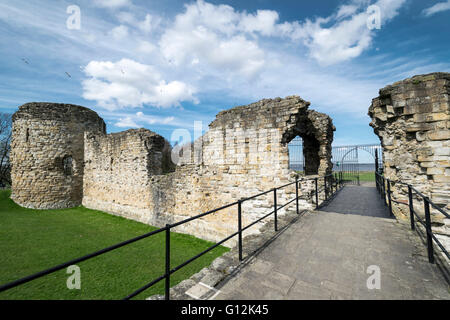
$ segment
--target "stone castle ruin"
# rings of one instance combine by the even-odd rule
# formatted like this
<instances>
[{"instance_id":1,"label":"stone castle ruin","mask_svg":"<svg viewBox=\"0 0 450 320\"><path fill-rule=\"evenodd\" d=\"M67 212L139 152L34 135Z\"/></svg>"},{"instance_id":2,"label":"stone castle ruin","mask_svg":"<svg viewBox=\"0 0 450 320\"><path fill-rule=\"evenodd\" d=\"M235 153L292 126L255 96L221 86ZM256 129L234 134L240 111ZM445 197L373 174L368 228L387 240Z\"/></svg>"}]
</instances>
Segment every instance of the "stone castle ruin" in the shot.
<instances>
[{"instance_id":1,"label":"stone castle ruin","mask_svg":"<svg viewBox=\"0 0 450 320\"><path fill-rule=\"evenodd\" d=\"M123 132L107 134L104 121L92 110L76 105L45 103L30 103L20 106L13 118L13 134L11 146L12 180L12 199L21 206L40 209L67 208L82 205L88 208L100 210L160 227L236 201L290 182L295 181L295 173L289 169L288 143L297 136L303 137L306 167L305 175L324 175L332 172L331 147L334 129L330 116L308 109L310 103L296 96L266 100L220 112L209 126L209 130L192 144L173 150L168 141L159 135L146 129L128 130ZM232 207L177 227L175 231L188 233L208 240L217 241L237 230L236 208ZM254 221L273 207L273 194L268 195L243 203L243 225ZM300 192L302 208L311 208L311 197L312 183L304 181ZM278 193L280 205L295 197L295 185ZM183 155L176 165L171 161L174 155Z\"/></svg>"},{"instance_id":2,"label":"stone castle ruin","mask_svg":"<svg viewBox=\"0 0 450 320\"><path fill-rule=\"evenodd\" d=\"M410 184L427 196L437 205L450 211L450 73L434 73L413 77L390 85L380 90L379 97L373 99L368 115L372 118L371 125L382 143L384 164L384 176L394 182L392 189L393 211L398 218L404 219L409 218L409 207L395 201L407 203L408 195L407 187L394 183L399 182ZM450 235L449 225L450 221L436 210L432 210L432 219L434 223L434 230L450 246L450 240L444 235ZM423 203L414 198L416 212L424 212Z\"/></svg>"},{"instance_id":3,"label":"stone castle ruin","mask_svg":"<svg viewBox=\"0 0 450 320\"><path fill-rule=\"evenodd\" d=\"M92 110L83 107L64 104L42 103L29 103L20 107L13 117L12 137L10 159L12 167L11 178L13 182L12 197L15 202L25 207L42 209L66 208L81 205L83 193L84 162L85 158L84 147L84 133L104 134L106 129L104 121Z\"/></svg>"}]
</instances>

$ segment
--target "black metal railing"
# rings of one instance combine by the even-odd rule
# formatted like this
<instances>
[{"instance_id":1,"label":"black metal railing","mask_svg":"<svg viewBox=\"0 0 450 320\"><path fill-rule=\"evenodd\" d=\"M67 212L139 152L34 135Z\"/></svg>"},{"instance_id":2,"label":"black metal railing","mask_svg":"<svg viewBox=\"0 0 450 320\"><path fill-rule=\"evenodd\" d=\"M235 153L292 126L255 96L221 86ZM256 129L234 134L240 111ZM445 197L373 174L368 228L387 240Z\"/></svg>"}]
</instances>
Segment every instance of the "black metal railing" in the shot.
<instances>
[{"instance_id":1,"label":"black metal railing","mask_svg":"<svg viewBox=\"0 0 450 320\"><path fill-rule=\"evenodd\" d=\"M342 175L330 174L326 176L318 178L298 178L293 182L284 185L237 201L172 224L168 224L164 227L142 235L75 259L69 261L20 279L0 286L0 292L8 290L36 279L55 272L70 266L87 260L135 242L152 236L160 233L165 232L165 269L164 274L151 281L133 292L123 299L128 300L136 296L164 279L165 279L165 299L170 300L170 278L172 274L210 251L236 236L238 236L239 261L243 261L243 232L268 217L274 215L274 225L275 231L278 231L278 211L296 201L296 213L300 215L299 206L299 183L302 181L314 180L314 191L315 195L316 209L320 207L319 202L319 195L324 192L324 200L321 205L331 198L344 184L342 179ZM237 205L238 230L205 250L175 267L171 269L170 252L170 235L171 229L189 222L217 212L231 207ZM272 193L273 193L274 206L272 211L268 213L244 227L242 225L242 203ZM295 184L295 198L280 206L278 204L277 190L283 189ZM321 179L323 179L323 187L319 189L318 186Z\"/></svg>"},{"instance_id":2,"label":"black metal railing","mask_svg":"<svg viewBox=\"0 0 450 320\"><path fill-rule=\"evenodd\" d=\"M393 216L392 203L395 202L395 203L408 206L409 210L411 229L415 231L415 224L416 220L423 225L426 231L426 236L428 259L430 263L434 263L434 252L433 241L437 244L447 258L450 259L450 254L435 235L433 234L430 210L430 206L437 210L439 212L443 214L446 218L450 218L450 215L446 211L435 204L426 196L419 191L414 187L412 185L397 181L393 182L393 181L376 172L376 185L377 189L389 210L391 216ZM392 198L391 184L394 183L408 187L408 203L399 201ZM413 197L415 195L423 200L425 221L421 218L414 208L414 204Z\"/></svg>"}]
</instances>

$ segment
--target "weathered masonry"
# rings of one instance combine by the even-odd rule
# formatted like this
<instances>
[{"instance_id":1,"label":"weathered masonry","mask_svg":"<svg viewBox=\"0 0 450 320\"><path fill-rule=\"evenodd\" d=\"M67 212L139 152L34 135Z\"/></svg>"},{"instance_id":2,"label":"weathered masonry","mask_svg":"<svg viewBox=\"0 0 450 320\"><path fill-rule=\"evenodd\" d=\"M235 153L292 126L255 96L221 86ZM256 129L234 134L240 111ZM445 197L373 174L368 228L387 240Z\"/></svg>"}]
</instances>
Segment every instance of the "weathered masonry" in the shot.
<instances>
[{"instance_id":1,"label":"weathered masonry","mask_svg":"<svg viewBox=\"0 0 450 320\"><path fill-rule=\"evenodd\" d=\"M12 138L10 159L12 166L11 176L13 184L11 198L17 203L25 207L42 209L74 207L80 205L82 201L83 191L84 160L84 132L104 133L106 128L104 121L93 111L84 107L66 104L44 103L29 103L21 106L13 116Z\"/></svg>"},{"instance_id":2,"label":"weathered masonry","mask_svg":"<svg viewBox=\"0 0 450 320\"><path fill-rule=\"evenodd\" d=\"M383 149L384 167L385 176L394 182L392 195L394 200L393 206L394 214L399 218L407 218L409 210L407 206L395 203L395 201L405 202L408 197L407 187L395 185L396 180L413 185L437 204L448 210L450 209L450 106L449 100L450 90L450 73L433 73L413 77L393 84L381 89L379 97L373 99L368 115L372 118L371 125L381 141ZM450 221L446 221L441 214L433 210L434 231L442 236L450 234L448 226ZM423 205L417 198L415 209L423 212Z\"/></svg>"},{"instance_id":3,"label":"weathered masonry","mask_svg":"<svg viewBox=\"0 0 450 320\"><path fill-rule=\"evenodd\" d=\"M302 136L304 143L307 175L322 175L331 173L331 145L335 128L327 115L308 109L310 103L296 96L284 98L265 99L247 106L241 106L219 113L209 127L209 131L193 143L174 150L163 137L146 129L129 130L118 133L106 134L104 121L94 112L81 106L40 103L24 104L14 116L12 151L12 198L20 205L33 208L59 208L83 205L89 208L101 210L156 226L161 226L181 220L289 182L294 181L296 172L289 170L288 143L297 136ZM231 208L180 226L175 231L189 233L208 240L220 240L237 229L236 208ZM272 194L244 203L243 223L254 221L274 205ZM301 193L302 199L300 203L303 208L311 208L312 182L304 182ZM278 195L280 203L292 198L295 191L294 186ZM170 159L181 157L175 166Z\"/></svg>"}]
</instances>

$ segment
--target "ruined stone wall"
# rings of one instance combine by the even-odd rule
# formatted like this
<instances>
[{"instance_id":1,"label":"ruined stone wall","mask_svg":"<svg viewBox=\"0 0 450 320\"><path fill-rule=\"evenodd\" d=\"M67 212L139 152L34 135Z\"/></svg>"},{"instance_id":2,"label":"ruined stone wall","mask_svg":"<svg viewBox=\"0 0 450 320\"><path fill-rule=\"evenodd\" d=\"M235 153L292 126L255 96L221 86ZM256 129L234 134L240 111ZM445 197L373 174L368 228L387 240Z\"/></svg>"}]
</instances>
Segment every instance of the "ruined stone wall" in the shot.
<instances>
[{"instance_id":1,"label":"ruined stone wall","mask_svg":"<svg viewBox=\"0 0 450 320\"><path fill-rule=\"evenodd\" d=\"M385 176L393 181L399 181L413 185L435 203L449 210L450 206L450 106L449 100L450 90L450 73L433 73L417 76L395 83L380 90L380 96L374 99L369 110L369 115L372 119L371 125L381 141L383 149L384 168ZM446 234L449 230L444 226L450 222L444 220L442 215L433 210L433 219L437 231ZM393 200L406 202L408 189L397 184L393 188ZM407 218L409 213L407 206L394 203L394 214L400 218ZM423 213L423 203L416 201L415 210Z\"/></svg>"},{"instance_id":2,"label":"ruined stone wall","mask_svg":"<svg viewBox=\"0 0 450 320\"><path fill-rule=\"evenodd\" d=\"M330 151L316 156L323 172L331 170L331 142L334 128L328 116L307 110L309 103L294 95L285 99L266 99L250 105L238 107L219 113L211 124L207 133L193 144L184 147L175 172L164 174L144 170L145 162L131 159L142 159L156 150L147 150L139 137L133 134L93 135L86 138L86 168L83 203L86 207L102 210L144 222L159 227L182 220L293 181L295 177L289 168L288 142L299 134L309 134L321 143L318 149ZM208 240L218 241L237 230L237 205L178 227L174 231L189 233ZM273 209L273 192L243 204L243 222L245 226ZM300 201L301 208L311 208L310 193L313 185L305 182L300 195L305 197ZM278 204L283 204L295 196L294 185L277 193ZM117 172L110 171L109 161L111 157L117 158ZM258 226L254 226L248 233L258 232ZM325 142L323 136L331 139ZM285 213L283 208L279 214Z\"/></svg>"},{"instance_id":3,"label":"ruined stone wall","mask_svg":"<svg viewBox=\"0 0 450 320\"><path fill-rule=\"evenodd\" d=\"M310 103L296 96L284 98L265 99L247 106L242 106L220 112L209 126L208 132L192 144L185 147L183 153L190 156L183 158L175 173L164 177L155 177L154 199L158 201L156 217L168 216L161 221L179 221L189 217L268 190L294 181L295 175L289 169L288 143L299 134L310 135L319 141L317 153L317 173L331 172L331 145L334 127L329 116L307 109ZM211 240L219 240L237 230L237 207L235 206L184 226L184 232L206 235ZM273 210L273 192L243 203L244 226ZM291 186L277 193L278 204L284 204L295 196L295 186ZM303 209L312 207L309 194L313 185L305 182L300 195L305 197L299 203ZM163 194L155 190L178 190ZM258 226L249 230L249 232L258 232ZM279 214L285 213L283 208ZM294 208L295 202L289 209ZM196 228L202 231L197 233Z\"/></svg>"},{"instance_id":4,"label":"ruined stone wall","mask_svg":"<svg viewBox=\"0 0 450 320\"><path fill-rule=\"evenodd\" d=\"M13 116L11 151L10 159L12 167L11 173L12 183L12 191L11 198L17 203L24 207L41 209L74 207L81 204L83 191L84 132L101 133L105 132L105 123L94 111L80 106L64 104L44 103L28 103L19 107L19 109Z\"/></svg>"},{"instance_id":5,"label":"ruined stone wall","mask_svg":"<svg viewBox=\"0 0 450 320\"><path fill-rule=\"evenodd\" d=\"M112 212L139 221L148 223L150 212L154 211L151 192L152 184L152 176L167 173L170 169L170 145L163 137L146 129L132 129L120 133L104 134L98 134L86 133L84 153L85 157L83 205L90 208Z\"/></svg>"},{"instance_id":6,"label":"ruined stone wall","mask_svg":"<svg viewBox=\"0 0 450 320\"><path fill-rule=\"evenodd\" d=\"M298 135L302 136L307 145L306 161L311 163L307 174L321 175L331 172L331 145L334 127L329 116L308 109L309 103L296 96L284 98L265 99L247 106L241 106L219 113L209 127L209 131L194 143L183 148L182 157L175 167L171 161L171 147L163 137L146 129L133 130L105 135L105 123L93 112L83 107L63 105L30 113L23 107L15 116L13 158L15 162L13 180L13 195L19 204L30 205L30 199L38 199L38 208L72 207L81 203L88 208L100 210L160 227L168 223L173 223L294 181L296 174L289 170L288 143ZM219 241L237 230L237 205L178 227L174 231L188 233L208 240ZM274 194L270 193L243 203L243 225L248 224L273 210ZM314 187L313 182L302 182L300 206L302 210L312 208L311 193ZM70 177L60 167L49 169L49 164L61 164L61 159L68 155L73 156L74 172ZM293 185L277 192L278 205L282 205L295 197L295 186ZM281 216L286 209L295 210L294 201L290 206L279 210ZM258 225L247 232L258 233Z\"/></svg>"}]
</instances>

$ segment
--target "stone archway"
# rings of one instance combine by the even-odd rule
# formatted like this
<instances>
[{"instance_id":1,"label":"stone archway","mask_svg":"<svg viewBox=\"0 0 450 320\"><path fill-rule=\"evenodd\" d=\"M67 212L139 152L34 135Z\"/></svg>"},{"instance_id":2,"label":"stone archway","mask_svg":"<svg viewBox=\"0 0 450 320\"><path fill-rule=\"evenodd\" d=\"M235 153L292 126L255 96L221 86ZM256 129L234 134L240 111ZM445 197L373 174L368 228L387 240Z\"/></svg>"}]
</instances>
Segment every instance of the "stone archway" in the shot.
<instances>
[{"instance_id":1,"label":"stone archway","mask_svg":"<svg viewBox=\"0 0 450 320\"><path fill-rule=\"evenodd\" d=\"M331 161L332 149L333 133L336 129L332 123L331 119L328 115L312 110L308 110L304 113L298 114L297 117L296 125L284 134L282 142L287 144L297 137L301 137L303 141L304 171L305 175L319 175L321 176L331 174L333 165Z\"/></svg>"}]
</instances>

